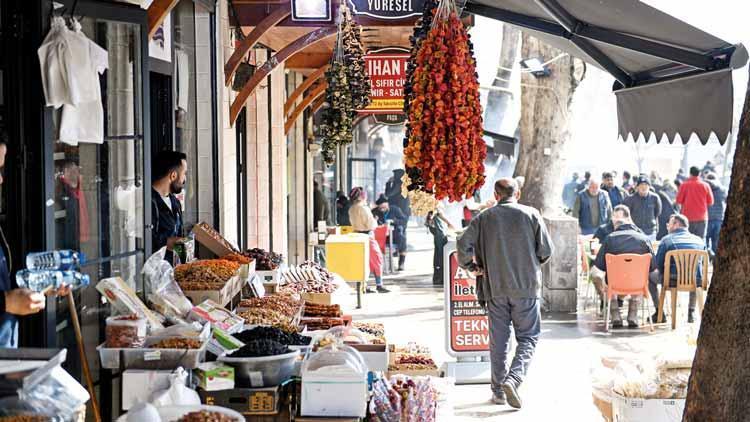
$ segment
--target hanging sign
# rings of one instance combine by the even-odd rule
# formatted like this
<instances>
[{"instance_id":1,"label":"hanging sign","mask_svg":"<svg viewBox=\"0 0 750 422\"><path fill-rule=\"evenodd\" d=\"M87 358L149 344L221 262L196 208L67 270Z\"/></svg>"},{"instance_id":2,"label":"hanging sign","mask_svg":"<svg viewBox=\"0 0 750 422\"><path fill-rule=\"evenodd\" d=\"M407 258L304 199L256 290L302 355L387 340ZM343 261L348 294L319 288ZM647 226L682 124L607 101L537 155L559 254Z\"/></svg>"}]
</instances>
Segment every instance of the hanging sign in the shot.
<instances>
[{"instance_id":1,"label":"hanging sign","mask_svg":"<svg viewBox=\"0 0 750 422\"><path fill-rule=\"evenodd\" d=\"M368 16L373 18L389 20L398 20L421 15L424 8L424 4L425 0L348 0L353 14Z\"/></svg>"},{"instance_id":2,"label":"hanging sign","mask_svg":"<svg viewBox=\"0 0 750 422\"><path fill-rule=\"evenodd\" d=\"M390 113L386 114L373 114L373 117L376 123L388 125L399 125L403 124L406 120L406 114L402 113Z\"/></svg>"},{"instance_id":3,"label":"hanging sign","mask_svg":"<svg viewBox=\"0 0 750 422\"><path fill-rule=\"evenodd\" d=\"M365 62L371 84L371 103L365 110L358 110L363 113L379 113L383 114L394 113L402 113L404 105L404 87L406 80L406 69L410 55L402 50L388 49L388 53L380 50L365 55Z\"/></svg>"},{"instance_id":4,"label":"hanging sign","mask_svg":"<svg viewBox=\"0 0 750 422\"><path fill-rule=\"evenodd\" d=\"M446 249L446 267L449 271L445 272L446 279L445 284L447 343L448 352L454 356L465 355L477 355L489 351L489 325L487 312L479 305L476 294L476 280L467 272L459 267L457 250Z\"/></svg>"}]
</instances>

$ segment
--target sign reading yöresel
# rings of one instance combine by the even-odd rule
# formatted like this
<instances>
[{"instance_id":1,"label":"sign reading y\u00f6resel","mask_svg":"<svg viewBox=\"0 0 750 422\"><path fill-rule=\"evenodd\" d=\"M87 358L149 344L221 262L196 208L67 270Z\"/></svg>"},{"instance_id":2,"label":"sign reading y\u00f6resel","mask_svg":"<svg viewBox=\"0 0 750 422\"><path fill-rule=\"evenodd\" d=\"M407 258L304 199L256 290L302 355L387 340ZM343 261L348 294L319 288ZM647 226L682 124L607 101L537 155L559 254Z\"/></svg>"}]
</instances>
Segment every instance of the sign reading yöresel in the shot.
<instances>
[{"instance_id":1,"label":"sign reading y\u00f6resel","mask_svg":"<svg viewBox=\"0 0 750 422\"><path fill-rule=\"evenodd\" d=\"M467 272L459 267L457 253L454 249L447 258L448 275L449 279L445 287L448 340L448 351L455 356L466 355L474 355L489 351L489 324L486 310L479 305L476 294L476 280Z\"/></svg>"},{"instance_id":2,"label":"sign reading y\u00f6resel","mask_svg":"<svg viewBox=\"0 0 750 422\"><path fill-rule=\"evenodd\" d=\"M367 16L378 19L395 20L421 15L424 7L424 0L348 0L353 14Z\"/></svg>"},{"instance_id":3,"label":"sign reading y\u00f6resel","mask_svg":"<svg viewBox=\"0 0 750 422\"><path fill-rule=\"evenodd\" d=\"M363 110L358 110L362 113L375 113L386 114L403 112L404 102L404 87L406 80L406 72L409 56L408 52L403 49L389 48L371 52L365 55L365 63L371 84L371 104Z\"/></svg>"}]
</instances>

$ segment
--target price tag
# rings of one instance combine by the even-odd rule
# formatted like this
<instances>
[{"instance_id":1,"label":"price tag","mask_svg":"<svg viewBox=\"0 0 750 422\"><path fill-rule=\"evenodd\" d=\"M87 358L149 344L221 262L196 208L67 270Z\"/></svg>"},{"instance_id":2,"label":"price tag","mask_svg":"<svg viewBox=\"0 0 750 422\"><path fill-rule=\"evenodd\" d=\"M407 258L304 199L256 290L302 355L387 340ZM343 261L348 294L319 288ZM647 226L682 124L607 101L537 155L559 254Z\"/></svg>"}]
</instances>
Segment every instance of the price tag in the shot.
<instances>
[{"instance_id":1,"label":"price tag","mask_svg":"<svg viewBox=\"0 0 750 422\"><path fill-rule=\"evenodd\" d=\"M262 387L263 385L263 379L262 372L249 372L249 376L251 385L253 387Z\"/></svg>"},{"instance_id":2,"label":"price tag","mask_svg":"<svg viewBox=\"0 0 750 422\"><path fill-rule=\"evenodd\" d=\"M161 351L156 350L158 351L153 351L145 352L144 355L144 361L153 361L160 360L161 358Z\"/></svg>"}]
</instances>

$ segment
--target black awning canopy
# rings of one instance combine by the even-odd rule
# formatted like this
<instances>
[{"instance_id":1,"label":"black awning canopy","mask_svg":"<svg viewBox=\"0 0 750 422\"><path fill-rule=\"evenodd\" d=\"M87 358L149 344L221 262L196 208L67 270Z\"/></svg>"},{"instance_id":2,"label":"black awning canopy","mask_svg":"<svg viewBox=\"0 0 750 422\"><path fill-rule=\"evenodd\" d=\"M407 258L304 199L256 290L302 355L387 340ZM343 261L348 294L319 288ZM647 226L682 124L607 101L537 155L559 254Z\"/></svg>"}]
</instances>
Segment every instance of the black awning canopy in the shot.
<instances>
[{"instance_id":1,"label":"black awning canopy","mask_svg":"<svg viewBox=\"0 0 750 422\"><path fill-rule=\"evenodd\" d=\"M723 144L731 132L733 113L733 93L731 70L743 67L748 61L747 50L740 44L731 44L637 0L468 0L464 8L466 12L499 20L521 27L525 31L555 47L609 72L616 80L614 88L618 101L619 134L624 138L655 135L658 141L665 137L672 141L679 135L684 143L695 133L704 144L713 132Z\"/></svg>"}]
</instances>

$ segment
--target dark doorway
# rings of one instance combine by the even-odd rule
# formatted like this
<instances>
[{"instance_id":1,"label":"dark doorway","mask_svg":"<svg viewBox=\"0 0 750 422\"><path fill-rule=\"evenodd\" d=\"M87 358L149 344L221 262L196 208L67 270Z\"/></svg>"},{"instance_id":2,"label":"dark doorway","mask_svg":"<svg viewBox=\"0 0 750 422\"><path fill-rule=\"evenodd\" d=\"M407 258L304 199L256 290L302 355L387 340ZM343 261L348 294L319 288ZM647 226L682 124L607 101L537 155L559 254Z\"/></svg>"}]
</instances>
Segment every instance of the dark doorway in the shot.
<instances>
[{"instance_id":1,"label":"dark doorway","mask_svg":"<svg viewBox=\"0 0 750 422\"><path fill-rule=\"evenodd\" d=\"M151 124L151 153L153 157L160 151L173 149L173 121L172 76L152 71L150 72Z\"/></svg>"}]
</instances>

